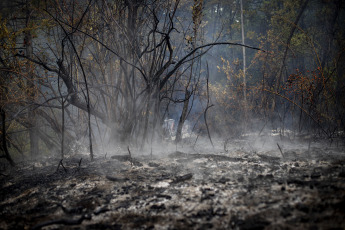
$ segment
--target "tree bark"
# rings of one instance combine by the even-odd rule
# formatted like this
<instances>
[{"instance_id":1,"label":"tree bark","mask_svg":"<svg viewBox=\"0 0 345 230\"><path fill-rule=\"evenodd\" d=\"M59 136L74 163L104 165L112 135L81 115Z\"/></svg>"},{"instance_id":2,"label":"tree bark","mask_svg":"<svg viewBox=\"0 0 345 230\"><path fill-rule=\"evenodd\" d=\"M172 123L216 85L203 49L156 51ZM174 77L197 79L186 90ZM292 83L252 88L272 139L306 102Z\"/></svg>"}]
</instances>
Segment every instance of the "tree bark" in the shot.
<instances>
[{"instance_id":1,"label":"tree bark","mask_svg":"<svg viewBox=\"0 0 345 230\"><path fill-rule=\"evenodd\" d=\"M4 109L0 106L0 112L2 119L2 136L1 143L2 141L2 146L0 146L0 149L3 150L4 154L5 154L5 158L8 160L11 165L11 166L15 166L15 163L11 157L10 153L9 152L7 147L6 134L6 114Z\"/></svg>"},{"instance_id":2,"label":"tree bark","mask_svg":"<svg viewBox=\"0 0 345 230\"><path fill-rule=\"evenodd\" d=\"M185 122L188 111L188 107L189 101L191 94L192 93L188 90L186 90L186 93L183 108L179 121L177 129L175 142L177 143L181 141L182 137L182 130L184 122Z\"/></svg>"},{"instance_id":3,"label":"tree bark","mask_svg":"<svg viewBox=\"0 0 345 230\"><path fill-rule=\"evenodd\" d=\"M242 48L243 58L243 86L244 102L245 108L247 103L246 94L246 53L244 45ZM240 1L241 7L241 28L242 40L242 44L245 45L244 25L243 10L243 5L242 0Z\"/></svg>"},{"instance_id":4,"label":"tree bark","mask_svg":"<svg viewBox=\"0 0 345 230\"><path fill-rule=\"evenodd\" d=\"M243 108L244 114L243 119L244 117L243 124L244 132L246 131L247 119L247 108L246 85L246 51L245 47L242 47L243 61L243 104L244 104ZM244 26L243 7L243 2L244 1L240 0L241 12L241 28L242 40L242 44L245 45L245 41Z\"/></svg>"},{"instance_id":5,"label":"tree bark","mask_svg":"<svg viewBox=\"0 0 345 230\"><path fill-rule=\"evenodd\" d=\"M28 119L31 123L31 127L29 128L30 150L31 157L37 156L39 153L39 147L37 119L36 113L34 108L30 107L28 111ZM30 9L30 5L29 0L27 0L26 3L26 26L24 42L25 47L26 51L26 56L29 58L33 58L33 53L32 36L29 26L30 28L32 10ZM28 61L27 65L26 66L28 75L29 75L27 79L28 94L29 101L34 101L36 96L34 78L32 63Z\"/></svg>"}]
</instances>

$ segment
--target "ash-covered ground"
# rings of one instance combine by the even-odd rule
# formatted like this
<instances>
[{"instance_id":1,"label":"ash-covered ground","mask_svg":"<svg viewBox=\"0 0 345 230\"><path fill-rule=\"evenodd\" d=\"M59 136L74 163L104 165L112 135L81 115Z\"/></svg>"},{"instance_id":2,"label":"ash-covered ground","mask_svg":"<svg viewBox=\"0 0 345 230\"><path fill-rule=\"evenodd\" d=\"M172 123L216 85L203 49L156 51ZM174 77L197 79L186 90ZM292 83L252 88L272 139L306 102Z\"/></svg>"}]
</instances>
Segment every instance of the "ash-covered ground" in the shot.
<instances>
[{"instance_id":1,"label":"ash-covered ground","mask_svg":"<svg viewBox=\"0 0 345 230\"><path fill-rule=\"evenodd\" d=\"M224 141L215 142L216 148L206 147L208 139L200 139L194 146L193 142L178 146L163 142L147 153L132 149L130 158L127 150L116 149L96 154L95 160L91 162L86 154L76 154L66 157L61 163L59 158L46 158L34 163L25 162L12 169L2 167L0 179L0 228L5 229L345 229L345 153L343 143L320 141L282 142L280 137L273 137L268 140L252 140L244 139L226 142L224 147Z\"/></svg>"}]
</instances>

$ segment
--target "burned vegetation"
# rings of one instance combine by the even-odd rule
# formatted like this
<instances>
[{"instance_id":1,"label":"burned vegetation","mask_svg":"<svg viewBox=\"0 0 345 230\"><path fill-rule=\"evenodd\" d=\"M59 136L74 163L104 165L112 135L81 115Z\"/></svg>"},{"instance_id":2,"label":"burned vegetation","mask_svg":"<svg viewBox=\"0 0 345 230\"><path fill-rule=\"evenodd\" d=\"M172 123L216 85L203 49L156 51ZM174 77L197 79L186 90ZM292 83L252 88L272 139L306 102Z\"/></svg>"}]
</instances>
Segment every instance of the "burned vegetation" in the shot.
<instances>
[{"instance_id":1,"label":"burned vegetation","mask_svg":"<svg viewBox=\"0 0 345 230\"><path fill-rule=\"evenodd\" d=\"M23 164L1 176L1 218L0 227L6 229L183 229L280 229L313 228L317 229L344 228L345 204L345 158L339 148L314 146L309 151L303 144L294 143L295 149L286 150L283 158L278 148L269 151L255 152L235 144L228 152L201 153L189 152L186 147L180 151L169 151L145 155L137 153L131 158L127 155L116 154L98 157L91 161L84 155L67 156L56 168L57 159L47 159L30 164Z\"/></svg>"},{"instance_id":2,"label":"burned vegetation","mask_svg":"<svg viewBox=\"0 0 345 230\"><path fill-rule=\"evenodd\" d=\"M8 0L0 2L0 229L345 229L345 78L344 1L279 0L275 1L207 0L79 0Z\"/></svg>"}]
</instances>

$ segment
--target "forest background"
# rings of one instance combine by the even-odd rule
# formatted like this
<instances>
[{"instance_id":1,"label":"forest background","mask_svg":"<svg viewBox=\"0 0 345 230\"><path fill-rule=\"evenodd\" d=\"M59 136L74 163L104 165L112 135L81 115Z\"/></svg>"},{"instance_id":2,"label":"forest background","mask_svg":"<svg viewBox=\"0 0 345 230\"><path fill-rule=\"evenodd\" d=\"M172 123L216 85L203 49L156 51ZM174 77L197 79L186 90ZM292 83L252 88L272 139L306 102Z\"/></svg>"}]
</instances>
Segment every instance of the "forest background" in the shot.
<instances>
[{"instance_id":1,"label":"forest background","mask_svg":"<svg viewBox=\"0 0 345 230\"><path fill-rule=\"evenodd\" d=\"M175 141L181 142L184 123L188 122L194 134L208 136L212 144L212 137L220 137L225 141L253 131L276 130L281 136L292 139L305 135L330 139L344 138L345 120L345 72L344 0L282 0L270 1L260 0L234 1L197 0L191 1L177 0L13 0L0 2L0 97L1 131L0 156L13 165L20 160L54 154L62 158L67 154L87 148L91 159L100 152L118 145L144 148L165 139L164 123L167 118L176 120Z\"/></svg>"}]
</instances>

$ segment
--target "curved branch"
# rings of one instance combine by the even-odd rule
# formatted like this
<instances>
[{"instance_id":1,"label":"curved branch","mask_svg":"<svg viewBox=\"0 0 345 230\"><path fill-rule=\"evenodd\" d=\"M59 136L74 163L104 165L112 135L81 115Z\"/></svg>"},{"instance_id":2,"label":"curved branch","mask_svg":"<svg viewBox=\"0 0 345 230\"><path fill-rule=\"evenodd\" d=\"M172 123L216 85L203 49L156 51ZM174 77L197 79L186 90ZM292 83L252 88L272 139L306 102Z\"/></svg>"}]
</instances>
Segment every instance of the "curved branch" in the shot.
<instances>
[{"instance_id":1,"label":"curved branch","mask_svg":"<svg viewBox=\"0 0 345 230\"><path fill-rule=\"evenodd\" d=\"M160 89L162 89L168 80L184 62L197 51L204 48L208 47L212 47L218 45L228 45L239 46L252 49L261 51L266 52L266 51L259 48L246 45L240 43L224 42L214 42L216 43L211 43L197 47L185 56L179 61L177 63L173 69L169 72L167 74L160 83ZM192 60L191 58L190 60Z\"/></svg>"}]
</instances>

